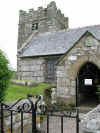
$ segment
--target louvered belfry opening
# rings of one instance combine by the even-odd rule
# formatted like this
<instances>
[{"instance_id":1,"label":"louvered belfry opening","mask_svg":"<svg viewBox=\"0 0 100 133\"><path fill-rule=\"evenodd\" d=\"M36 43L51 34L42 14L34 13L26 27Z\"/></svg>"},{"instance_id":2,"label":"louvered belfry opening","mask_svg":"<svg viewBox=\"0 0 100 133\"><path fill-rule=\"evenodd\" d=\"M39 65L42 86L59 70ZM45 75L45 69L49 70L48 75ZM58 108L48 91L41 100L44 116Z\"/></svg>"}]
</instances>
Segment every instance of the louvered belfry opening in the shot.
<instances>
[{"instance_id":1,"label":"louvered belfry opening","mask_svg":"<svg viewBox=\"0 0 100 133\"><path fill-rule=\"evenodd\" d=\"M100 83L100 71L98 67L94 64L90 62L86 62L80 69L78 75L78 80L79 96L79 103L82 104L87 104L87 105L89 104L98 103L98 97L96 93L97 91L97 87Z\"/></svg>"}]
</instances>

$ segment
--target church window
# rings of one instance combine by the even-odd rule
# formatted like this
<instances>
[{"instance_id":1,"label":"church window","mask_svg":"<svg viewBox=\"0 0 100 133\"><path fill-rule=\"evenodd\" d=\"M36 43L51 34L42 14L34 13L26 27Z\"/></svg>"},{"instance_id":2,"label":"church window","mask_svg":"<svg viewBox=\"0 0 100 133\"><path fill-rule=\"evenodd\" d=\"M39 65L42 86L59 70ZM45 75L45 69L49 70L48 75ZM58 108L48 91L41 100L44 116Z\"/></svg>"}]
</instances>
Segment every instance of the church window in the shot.
<instances>
[{"instance_id":1,"label":"church window","mask_svg":"<svg viewBox=\"0 0 100 133\"><path fill-rule=\"evenodd\" d=\"M32 26L32 31L35 30L39 29L38 28L38 23L33 23Z\"/></svg>"},{"instance_id":2,"label":"church window","mask_svg":"<svg viewBox=\"0 0 100 133\"><path fill-rule=\"evenodd\" d=\"M56 66L56 59L54 59L50 58L52 59L47 59L46 62L46 73L45 77L46 75L46 79L49 83L50 82L52 81L56 79L55 78Z\"/></svg>"}]
</instances>

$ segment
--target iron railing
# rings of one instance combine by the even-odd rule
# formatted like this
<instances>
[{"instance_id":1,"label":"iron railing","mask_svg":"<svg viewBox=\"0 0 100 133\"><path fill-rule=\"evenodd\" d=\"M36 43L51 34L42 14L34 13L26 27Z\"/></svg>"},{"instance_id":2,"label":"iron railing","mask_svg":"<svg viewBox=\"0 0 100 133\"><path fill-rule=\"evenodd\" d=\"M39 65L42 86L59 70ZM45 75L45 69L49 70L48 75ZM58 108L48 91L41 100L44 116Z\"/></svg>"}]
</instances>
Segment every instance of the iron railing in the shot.
<instances>
[{"instance_id":1,"label":"iron railing","mask_svg":"<svg viewBox=\"0 0 100 133\"><path fill-rule=\"evenodd\" d=\"M10 126L9 130L11 130L8 132L13 133L15 133L14 128L14 115L16 114L20 114L20 133L24 133L24 114L30 114L31 116L31 133L36 133L38 132L37 127L36 116L44 116L44 120L46 120L46 127L45 125L46 129L44 132L49 133L51 133L52 132L50 128L51 121L51 117L53 118L52 120L56 120L54 119L59 118L60 122L60 133L64 133L65 132L67 133L67 129L64 129L65 121L65 119L74 119L76 124L75 131L75 133L79 133L79 111L77 107L75 110L71 111L66 111L68 110L62 111L56 106L53 106L54 109L55 107L57 111L56 112L49 110L48 111L44 109L46 107L42 106L41 107L42 112L38 112L37 106L41 98L39 96L34 102L34 100L28 97L26 98L28 99L19 99L18 101L11 105L7 105L3 103L0 104L0 133L6 133L6 129L4 121L7 117L11 118L9 120ZM42 132L41 129L40 127L40 132ZM55 125L55 124L56 123L52 124ZM66 125L68 124L67 122Z\"/></svg>"}]
</instances>

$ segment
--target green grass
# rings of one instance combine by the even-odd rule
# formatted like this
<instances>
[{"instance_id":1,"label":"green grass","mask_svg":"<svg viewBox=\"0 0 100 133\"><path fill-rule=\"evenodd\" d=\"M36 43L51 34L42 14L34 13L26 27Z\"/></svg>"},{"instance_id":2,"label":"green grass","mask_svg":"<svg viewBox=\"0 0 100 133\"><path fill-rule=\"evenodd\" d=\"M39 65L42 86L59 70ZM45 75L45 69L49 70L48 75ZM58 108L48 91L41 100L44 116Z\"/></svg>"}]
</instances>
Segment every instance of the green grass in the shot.
<instances>
[{"instance_id":1,"label":"green grass","mask_svg":"<svg viewBox=\"0 0 100 133\"><path fill-rule=\"evenodd\" d=\"M50 84L44 83L39 83L37 86L33 87L28 87L20 85L10 84L9 85L9 86L5 93L5 97L4 101L14 101L20 98L26 98L27 96L27 94L31 94L36 95L43 94L45 89L52 87Z\"/></svg>"}]
</instances>

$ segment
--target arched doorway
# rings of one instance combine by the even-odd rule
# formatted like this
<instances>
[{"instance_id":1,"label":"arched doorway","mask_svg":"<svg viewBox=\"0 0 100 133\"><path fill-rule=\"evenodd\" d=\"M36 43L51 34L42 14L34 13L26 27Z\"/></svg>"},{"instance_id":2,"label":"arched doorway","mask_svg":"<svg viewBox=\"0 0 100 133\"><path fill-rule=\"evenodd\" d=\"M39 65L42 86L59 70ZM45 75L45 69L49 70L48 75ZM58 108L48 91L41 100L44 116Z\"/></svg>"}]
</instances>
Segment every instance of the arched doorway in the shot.
<instances>
[{"instance_id":1,"label":"arched doorway","mask_svg":"<svg viewBox=\"0 0 100 133\"><path fill-rule=\"evenodd\" d=\"M80 105L84 104L82 105L94 104L98 103L98 97L96 93L97 91L97 85L100 84L100 71L98 67L94 64L90 62L86 62L80 69L78 73L78 87L79 101Z\"/></svg>"}]
</instances>

